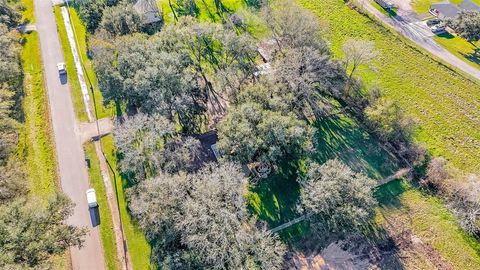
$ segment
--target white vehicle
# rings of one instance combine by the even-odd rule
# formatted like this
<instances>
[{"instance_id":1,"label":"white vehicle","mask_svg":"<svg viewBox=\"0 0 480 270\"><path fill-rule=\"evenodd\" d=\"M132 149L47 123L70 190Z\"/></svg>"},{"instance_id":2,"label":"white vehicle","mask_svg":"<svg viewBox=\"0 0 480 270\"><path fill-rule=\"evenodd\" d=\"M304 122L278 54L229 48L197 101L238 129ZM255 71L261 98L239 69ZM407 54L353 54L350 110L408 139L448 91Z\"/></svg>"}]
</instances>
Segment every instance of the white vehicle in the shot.
<instances>
[{"instance_id":1,"label":"white vehicle","mask_svg":"<svg viewBox=\"0 0 480 270\"><path fill-rule=\"evenodd\" d=\"M94 189L88 189L86 192L88 206L91 208L97 207L98 205L96 197L96 194Z\"/></svg>"},{"instance_id":2,"label":"white vehicle","mask_svg":"<svg viewBox=\"0 0 480 270\"><path fill-rule=\"evenodd\" d=\"M65 63L61 62L57 64L57 67L59 74L66 74L66 67Z\"/></svg>"},{"instance_id":3,"label":"white vehicle","mask_svg":"<svg viewBox=\"0 0 480 270\"><path fill-rule=\"evenodd\" d=\"M446 31L445 28L445 26L440 24L438 24L433 26L432 25L431 30L433 33L438 33L436 34L442 33Z\"/></svg>"}]
</instances>

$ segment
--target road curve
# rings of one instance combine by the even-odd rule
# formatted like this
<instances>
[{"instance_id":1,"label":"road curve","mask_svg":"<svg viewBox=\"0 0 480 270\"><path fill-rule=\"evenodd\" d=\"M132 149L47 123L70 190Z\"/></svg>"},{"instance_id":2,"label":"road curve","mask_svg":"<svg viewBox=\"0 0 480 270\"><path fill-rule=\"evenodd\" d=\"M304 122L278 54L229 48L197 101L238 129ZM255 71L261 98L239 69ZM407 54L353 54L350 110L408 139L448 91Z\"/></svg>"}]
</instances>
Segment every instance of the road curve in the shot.
<instances>
[{"instance_id":1,"label":"road curve","mask_svg":"<svg viewBox=\"0 0 480 270\"><path fill-rule=\"evenodd\" d=\"M378 19L387 24L402 35L411 40L432 54L453 66L472 76L478 80L480 80L480 70L471 66L439 45L432 37L425 34L420 28L413 25L407 20L401 16L391 17L386 16L374 7L372 5L369 0L363 3L363 8L364 8Z\"/></svg>"},{"instance_id":2,"label":"road curve","mask_svg":"<svg viewBox=\"0 0 480 270\"><path fill-rule=\"evenodd\" d=\"M87 205L85 192L89 187L88 173L85 162L85 158L80 138L68 82L61 83L57 69L56 64L64 61L51 1L47 0L35 0L35 12L37 31L40 38L41 51L44 68L53 132L62 190L75 204L73 215L66 222L79 227L86 227L89 231L85 238L84 247L71 249L71 262L73 270L102 270L106 268L98 227L92 227L89 210ZM73 75L68 79L76 79Z\"/></svg>"}]
</instances>

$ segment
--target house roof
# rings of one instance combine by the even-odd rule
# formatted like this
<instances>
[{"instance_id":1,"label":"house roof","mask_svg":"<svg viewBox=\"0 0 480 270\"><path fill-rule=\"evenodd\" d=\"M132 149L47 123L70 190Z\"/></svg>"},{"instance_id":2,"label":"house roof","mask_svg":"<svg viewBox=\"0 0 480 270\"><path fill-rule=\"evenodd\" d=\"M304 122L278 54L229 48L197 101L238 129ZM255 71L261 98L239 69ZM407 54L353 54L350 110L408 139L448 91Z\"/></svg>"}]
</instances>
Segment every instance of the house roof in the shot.
<instances>
[{"instance_id":1,"label":"house roof","mask_svg":"<svg viewBox=\"0 0 480 270\"><path fill-rule=\"evenodd\" d=\"M438 17L443 18L448 18L456 16L457 14L460 10L457 6L448 1L444 1L444 2L435 3L431 4L430 9L435 10L438 12Z\"/></svg>"},{"instance_id":2,"label":"house roof","mask_svg":"<svg viewBox=\"0 0 480 270\"><path fill-rule=\"evenodd\" d=\"M200 154L195 158L194 163L195 170L196 170L202 167L206 164L212 162L216 162L218 153L215 152L216 148L216 144L218 140L217 131L213 130L206 133L193 135L193 137L199 140L201 146L200 150Z\"/></svg>"},{"instance_id":3,"label":"house roof","mask_svg":"<svg viewBox=\"0 0 480 270\"><path fill-rule=\"evenodd\" d=\"M147 24L155 22L162 20L161 14L159 9L155 1L149 0L138 0L133 6L138 13L143 14L144 23Z\"/></svg>"},{"instance_id":4,"label":"house roof","mask_svg":"<svg viewBox=\"0 0 480 270\"><path fill-rule=\"evenodd\" d=\"M277 48L277 45L275 40L273 39L269 39L261 42L257 45L257 50L263 59L265 63L269 62L271 59L273 55L273 54Z\"/></svg>"},{"instance_id":5,"label":"house roof","mask_svg":"<svg viewBox=\"0 0 480 270\"><path fill-rule=\"evenodd\" d=\"M475 3L470 0L465 0L459 4L458 7L463 10L473 10L480 11L480 5L479 5Z\"/></svg>"}]
</instances>

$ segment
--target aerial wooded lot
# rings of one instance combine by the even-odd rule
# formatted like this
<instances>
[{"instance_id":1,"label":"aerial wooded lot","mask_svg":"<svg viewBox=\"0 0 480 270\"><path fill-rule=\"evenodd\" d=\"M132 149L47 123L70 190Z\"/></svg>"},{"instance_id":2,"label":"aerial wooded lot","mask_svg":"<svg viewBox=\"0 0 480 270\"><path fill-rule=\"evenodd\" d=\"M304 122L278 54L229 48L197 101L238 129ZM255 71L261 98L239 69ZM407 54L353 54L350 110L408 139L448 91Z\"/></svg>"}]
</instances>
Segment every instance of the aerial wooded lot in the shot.
<instances>
[{"instance_id":1,"label":"aerial wooded lot","mask_svg":"<svg viewBox=\"0 0 480 270\"><path fill-rule=\"evenodd\" d=\"M116 120L112 134L100 140L110 165L129 253L133 269L316 269L320 266L355 269L480 269L480 176L480 86L479 82L445 64L365 14L356 1L326 0L320 1L198 0L122 1L89 0L75 2L69 7L70 17L78 34L76 42L95 97L96 118L110 117ZM30 95L40 91L40 83L16 94L11 88L34 79L40 71L21 63L19 53L7 56L18 60L18 74L0 77L4 99L0 99L1 128L8 140L0 150L0 166L7 167L23 159L30 163L36 148L27 144L16 151L13 133L44 141L42 154L51 155L51 142L32 128L46 120L28 117L34 109ZM90 163L90 180L97 192L102 216L109 215L100 169L93 144L87 143L84 148ZM111 217L103 218L100 231L108 269L120 269ZM8 258L0 257L0 267L16 264L33 267L40 263L36 256L21 257L18 250L0 239L0 250L8 250ZM13 190L0 197L6 209L18 207L24 201L10 194L20 189L11 180L25 177L14 168L15 176L0 179L0 184L7 183ZM70 78L75 81L73 62L59 8L55 7L59 32ZM87 120L78 83L72 82L72 93L78 120ZM28 42L36 42L33 34L26 42L8 46L24 46L23 57L36 53ZM12 43L13 28L1 25L2 39ZM74 233L66 242L77 245L83 231L69 227ZM13 224L4 215L0 220L0 229L12 230ZM23 104L25 118L16 115L16 103ZM59 254L68 246L63 246L48 254ZM68 208L68 201L60 201L60 207ZM23 103L15 98L26 94ZM43 177L54 178L48 170ZM59 220L69 215L66 210ZM58 220L52 226L61 227Z\"/></svg>"}]
</instances>

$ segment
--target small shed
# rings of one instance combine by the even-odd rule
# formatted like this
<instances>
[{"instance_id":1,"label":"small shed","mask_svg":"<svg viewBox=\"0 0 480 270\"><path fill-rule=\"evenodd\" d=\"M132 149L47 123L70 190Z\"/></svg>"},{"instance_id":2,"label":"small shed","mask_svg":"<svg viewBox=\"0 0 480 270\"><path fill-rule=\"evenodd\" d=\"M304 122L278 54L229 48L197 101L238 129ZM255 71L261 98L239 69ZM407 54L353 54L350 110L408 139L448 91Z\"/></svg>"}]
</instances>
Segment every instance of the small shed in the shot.
<instances>
[{"instance_id":1,"label":"small shed","mask_svg":"<svg viewBox=\"0 0 480 270\"><path fill-rule=\"evenodd\" d=\"M145 24L149 24L161 21L162 20L162 16L160 11L155 0L138 0L133 6L134 8L138 13L143 15L143 23Z\"/></svg>"},{"instance_id":2,"label":"small shed","mask_svg":"<svg viewBox=\"0 0 480 270\"><path fill-rule=\"evenodd\" d=\"M218 140L218 136L216 130L211 130L211 131L201 134L192 135L200 142L201 149L200 147L200 153L194 161L195 165L194 168L198 169L202 167L206 164L212 162L216 162L220 159L220 155L216 147L216 144Z\"/></svg>"},{"instance_id":3,"label":"small shed","mask_svg":"<svg viewBox=\"0 0 480 270\"><path fill-rule=\"evenodd\" d=\"M265 63L267 63L271 61L274 53L277 50L278 46L275 40L273 39L269 39L261 42L257 45L257 50L260 55Z\"/></svg>"}]
</instances>

